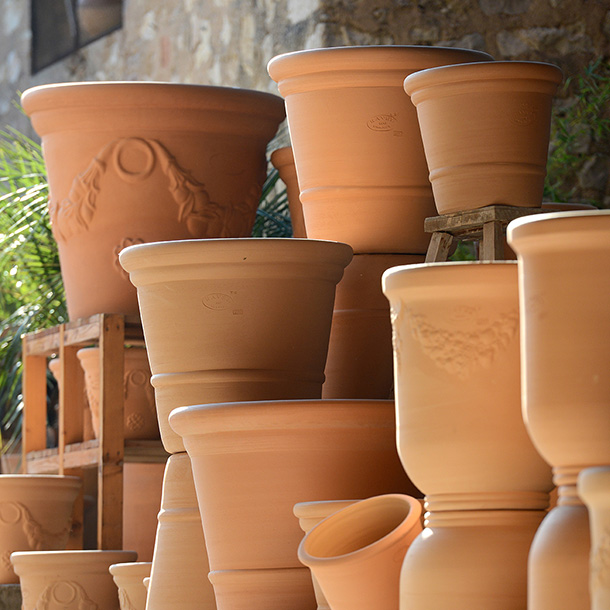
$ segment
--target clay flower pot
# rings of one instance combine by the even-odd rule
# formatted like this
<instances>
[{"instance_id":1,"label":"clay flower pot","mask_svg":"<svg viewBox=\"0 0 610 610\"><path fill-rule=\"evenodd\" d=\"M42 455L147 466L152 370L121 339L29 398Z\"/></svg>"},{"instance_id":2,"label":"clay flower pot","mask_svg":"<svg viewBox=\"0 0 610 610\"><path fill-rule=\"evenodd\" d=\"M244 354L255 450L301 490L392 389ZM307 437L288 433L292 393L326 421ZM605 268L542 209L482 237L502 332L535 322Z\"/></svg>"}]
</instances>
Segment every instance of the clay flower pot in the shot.
<instances>
[{"instance_id":1,"label":"clay flower pot","mask_svg":"<svg viewBox=\"0 0 610 610\"><path fill-rule=\"evenodd\" d=\"M392 252L421 254L426 252L430 237L423 230L424 218L436 215L416 114L401 86L405 76L415 71L434 66L492 59L488 54L469 50L435 47L366 46L307 50L277 56L268 64L268 71L285 100L307 234L309 238L337 240L348 243L359 253Z\"/></svg>"},{"instance_id":2,"label":"clay flower pot","mask_svg":"<svg viewBox=\"0 0 610 610\"><path fill-rule=\"evenodd\" d=\"M168 452L184 451L182 441L169 427L167 419L172 409L186 405L227 401L279 399L320 398L336 285L353 254L346 244L310 240L266 239L198 240L140 245L124 250L119 258L137 288L163 443Z\"/></svg>"},{"instance_id":3,"label":"clay flower pot","mask_svg":"<svg viewBox=\"0 0 610 610\"><path fill-rule=\"evenodd\" d=\"M42 142L50 189L49 210L58 247L70 319L85 317L99 312L138 315L136 292L118 262L117 255L127 245L153 241L211 237L243 237L251 234L266 169L265 147L285 115L280 98L269 94L233 88L138 82L104 82L46 85L26 90L21 102Z\"/></svg>"},{"instance_id":4,"label":"clay flower pot","mask_svg":"<svg viewBox=\"0 0 610 610\"><path fill-rule=\"evenodd\" d=\"M307 238L302 207L300 200L300 193L292 148L290 146L275 150L271 155L270 159L272 164L278 171L281 180L285 183L289 206L290 215L293 231L293 237L298 238Z\"/></svg>"},{"instance_id":5,"label":"clay flower pot","mask_svg":"<svg viewBox=\"0 0 610 610\"><path fill-rule=\"evenodd\" d=\"M302 401L248 402L193 406L175 410L170 417L171 426L182 436L191 459L210 563L211 570L261 569L301 567L296 554L302 533L292 513L294 504L304 499L328 500L368 496L392 492L417 493L400 467L395 444L394 406L392 401Z\"/></svg>"},{"instance_id":6,"label":"clay flower pot","mask_svg":"<svg viewBox=\"0 0 610 610\"><path fill-rule=\"evenodd\" d=\"M5 584L19 582L9 559L13 551L45 551L65 549L70 535L74 503L82 485L81 481L78 477L53 475L33 475L18 474L14 475L0 475L0 583Z\"/></svg>"},{"instance_id":7,"label":"clay flower pot","mask_svg":"<svg viewBox=\"0 0 610 610\"><path fill-rule=\"evenodd\" d=\"M541 207L549 141L552 98L562 78L561 70L553 65L534 62L507 61L469 64L434 68L409 75L404 82L404 87L416 107L437 210L443 214L495 204L531 207Z\"/></svg>"},{"instance_id":8,"label":"clay flower pot","mask_svg":"<svg viewBox=\"0 0 610 610\"><path fill-rule=\"evenodd\" d=\"M332 610L367 610L374 608L381 610L397 610L399 601L399 578L403 559L410 545L422 529L420 521L421 505L417 499L397 494L389 494L362 500L335 513L316 526L305 536L298 549L299 560L310 568L318 581Z\"/></svg>"},{"instance_id":9,"label":"clay flower pot","mask_svg":"<svg viewBox=\"0 0 610 610\"><path fill-rule=\"evenodd\" d=\"M578 482L578 491L581 498L588 507L590 523L591 539L590 572L589 584L591 599L591 610L604 610L610 607L610 466L583 469L579 475Z\"/></svg>"},{"instance_id":10,"label":"clay flower pot","mask_svg":"<svg viewBox=\"0 0 610 610\"><path fill-rule=\"evenodd\" d=\"M136 561L137 555L132 551L96 551L69 551L25 552L13 553L11 558L14 568L20 579L23 598L23 610L76 610L89 609L120 610L117 589L109 572L109 566L116 563Z\"/></svg>"},{"instance_id":11,"label":"clay flower pot","mask_svg":"<svg viewBox=\"0 0 610 610\"><path fill-rule=\"evenodd\" d=\"M388 302L381 290L381 277L384 271L391 267L424 262L424 255L378 254L356 254L346 268L342 279L337 286L322 395L324 399L389 399L393 388L393 370L390 315Z\"/></svg>"},{"instance_id":12,"label":"clay flower pot","mask_svg":"<svg viewBox=\"0 0 610 610\"><path fill-rule=\"evenodd\" d=\"M309 570L305 568L281 568L279 569L256 569L213 571L209 575L209 579L213 585L216 598L217 610L312 610L315 602L311 585Z\"/></svg>"},{"instance_id":13,"label":"clay flower pot","mask_svg":"<svg viewBox=\"0 0 610 610\"><path fill-rule=\"evenodd\" d=\"M154 398L154 391L150 382L151 373L145 348L130 347L124 350L124 436L126 440L150 440L159 438L159 426L157 421ZM85 384L94 432L97 439L99 432L99 411L100 349L95 347L81 349L77 353L78 358L85 373Z\"/></svg>"},{"instance_id":14,"label":"clay flower pot","mask_svg":"<svg viewBox=\"0 0 610 610\"><path fill-rule=\"evenodd\" d=\"M538 451L553 468L554 479L559 491L558 506L551 511L538 530L530 553L528 606L533 610L545 610L564 606L576 610L589 610L589 567L590 539L587 509L579 499L576 487L578 474L583 468L610 465L610 377L607 372L608 350L610 343L610 284L606 281L610 267L610 210L589 212L567 212L535 215L514 221L508 227L508 242L518 256L522 327L523 407L527 428Z\"/></svg>"},{"instance_id":15,"label":"clay flower pot","mask_svg":"<svg viewBox=\"0 0 610 610\"><path fill-rule=\"evenodd\" d=\"M145 610L147 591L144 585L144 578L149 577L152 563L148 562L135 562L131 563L121 563L110 565L109 570L118 589L119 604L121 610Z\"/></svg>"}]
</instances>

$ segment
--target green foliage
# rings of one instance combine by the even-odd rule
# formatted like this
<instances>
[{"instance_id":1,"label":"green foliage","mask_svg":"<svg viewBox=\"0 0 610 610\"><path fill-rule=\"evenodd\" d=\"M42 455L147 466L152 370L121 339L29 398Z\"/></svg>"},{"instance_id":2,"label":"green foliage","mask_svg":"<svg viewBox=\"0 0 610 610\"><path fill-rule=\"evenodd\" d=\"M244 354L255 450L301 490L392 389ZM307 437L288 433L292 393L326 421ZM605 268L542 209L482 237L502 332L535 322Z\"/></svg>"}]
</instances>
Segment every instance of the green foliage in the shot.
<instances>
[{"instance_id":1,"label":"green foliage","mask_svg":"<svg viewBox=\"0 0 610 610\"><path fill-rule=\"evenodd\" d=\"M571 103L555 109L551 127L551 143L547 169L547 177L545 187L545 197L550 200L560 202L579 201L601 206L601 201L589 200L583 196L578 181L578 174L594 152L608 158L610 154L610 61L600 58L589 65L582 74L566 79L565 92L572 91Z\"/></svg>"},{"instance_id":2,"label":"green foliage","mask_svg":"<svg viewBox=\"0 0 610 610\"><path fill-rule=\"evenodd\" d=\"M279 174L277 169L271 169L268 174L264 184L255 222L252 233L252 237L271 237L276 238L292 236L292 228L288 205L288 200L286 190L279 178Z\"/></svg>"}]
</instances>

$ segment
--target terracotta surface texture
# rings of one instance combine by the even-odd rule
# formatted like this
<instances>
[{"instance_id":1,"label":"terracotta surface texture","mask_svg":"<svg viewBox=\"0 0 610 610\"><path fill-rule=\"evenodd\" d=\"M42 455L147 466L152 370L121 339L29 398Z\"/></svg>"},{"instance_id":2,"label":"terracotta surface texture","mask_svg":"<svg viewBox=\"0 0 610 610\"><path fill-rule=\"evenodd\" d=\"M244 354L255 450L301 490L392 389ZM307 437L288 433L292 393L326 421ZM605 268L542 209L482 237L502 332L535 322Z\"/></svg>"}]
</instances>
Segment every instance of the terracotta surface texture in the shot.
<instances>
[{"instance_id":1,"label":"terracotta surface texture","mask_svg":"<svg viewBox=\"0 0 610 610\"><path fill-rule=\"evenodd\" d=\"M293 152L291 147L284 147L274 151L271 155L270 159L272 164L278 170L281 180L285 183L289 206L290 215L293 231L293 237L298 238L307 238L302 207L300 200L300 193Z\"/></svg>"}]
</instances>

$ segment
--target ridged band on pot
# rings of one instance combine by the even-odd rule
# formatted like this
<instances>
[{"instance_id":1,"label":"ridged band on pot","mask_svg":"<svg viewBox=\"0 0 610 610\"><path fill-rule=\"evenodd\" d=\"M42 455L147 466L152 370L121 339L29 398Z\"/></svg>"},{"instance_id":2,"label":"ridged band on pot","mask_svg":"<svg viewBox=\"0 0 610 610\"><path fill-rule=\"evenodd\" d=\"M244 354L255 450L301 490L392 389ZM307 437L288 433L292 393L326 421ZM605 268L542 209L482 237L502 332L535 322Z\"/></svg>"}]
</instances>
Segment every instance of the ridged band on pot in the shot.
<instances>
[{"instance_id":1,"label":"ridged band on pot","mask_svg":"<svg viewBox=\"0 0 610 610\"><path fill-rule=\"evenodd\" d=\"M266 238L258 239L193 240L140 245L124 250L119 258L137 288L162 437L165 447L169 452L184 451L182 440L168 427L167 418L172 409L186 405L227 401L320 398L328 346L335 288L352 256L351 248L345 244L315 240Z\"/></svg>"},{"instance_id":2,"label":"ridged band on pot","mask_svg":"<svg viewBox=\"0 0 610 610\"><path fill-rule=\"evenodd\" d=\"M418 493L402 471L396 450L393 401L310 401L304 400L237 403L185 407L174 411L170 417L171 426L182 436L191 459L210 563L213 570L300 567L296 554L302 533L292 514L294 504L302 500L328 500L368 496L391 492Z\"/></svg>"},{"instance_id":3,"label":"ridged band on pot","mask_svg":"<svg viewBox=\"0 0 610 610\"><path fill-rule=\"evenodd\" d=\"M534 62L507 61L437 67L406 76L404 87L416 107L437 210L443 214L495 204L529 207L539 207L542 201L549 142L552 98L562 78L561 70L553 65Z\"/></svg>"},{"instance_id":4,"label":"ridged band on pot","mask_svg":"<svg viewBox=\"0 0 610 610\"><path fill-rule=\"evenodd\" d=\"M319 583L332 610L363 610L374 608L391 610L398 607L400 571L403 559L409 546L422 530L420 519L421 505L417 499L398 494L388 494L362 500L342 509L325 519L306 534L298 549L299 560L310 568Z\"/></svg>"},{"instance_id":5,"label":"ridged band on pot","mask_svg":"<svg viewBox=\"0 0 610 610\"><path fill-rule=\"evenodd\" d=\"M436 499L440 510L455 510L454 501L462 508L511 509L542 509L547 507L552 486L550 469L534 448L526 430L521 414L518 269L515 262L468 262L464 263L436 263L394 268L383 274L383 290L390 301L393 330L394 365L399 452L407 473L429 500Z\"/></svg>"},{"instance_id":6,"label":"ridged band on pot","mask_svg":"<svg viewBox=\"0 0 610 610\"><path fill-rule=\"evenodd\" d=\"M278 569L257 569L213 571L209 573L209 579L213 585L218 610L312 610L315 604L309 571L305 568L280 568Z\"/></svg>"},{"instance_id":7,"label":"ridged band on pot","mask_svg":"<svg viewBox=\"0 0 610 610\"><path fill-rule=\"evenodd\" d=\"M278 171L281 180L285 183L293 232L293 237L300 238L305 238L307 237L300 198L300 193L293 154L291 145L276 150L270 155L270 160L273 165Z\"/></svg>"},{"instance_id":8,"label":"ridged band on pot","mask_svg":"<svg viewBox=\"0 0 610 610\"><path fill-rule=\"evenodd\" d=\"M58 245L70 319L89 316L98 312L138 314L136 293L116 259L121 249L132 244L165 240L250 236L266 171L266 146L286 114L279 96L236 88L137 82L105 82L46 85L26 90L21 102L42 142L50 189L49 212Z\"/></svg>"},{"instance_id":9,"label":"ridged band on pot","mask_svg":"<svg viewBox=\"0 0 610 610\"><path fill-rule=\"evenodd\" d=\"M18 583L18 579L11 564L10 556L14 551L61 550L65 549L71 531L74 503L82 486L81 478L71 476L20 474L14 475L0 475L0 584Z\"/></svg>"},{"instance_id":10,"label":"ridged band on pot","mask_svg":"<svg viewBox=\"0 0 610 610\"><path fill-rule=\"evenodd\" d=\"M309 238L336 239L348 243L359 253L388 252L426 253L429 237L423 230L423 219L436 214L416 114L402 88L402 82L408 73L434 66L492 59L482 52L454 48L403 46L366 46L307 50L278 56L269 61L268 70L285 100L307 234Z\"/></svg>"},{"instance_id":11,"label":"ridged band on pot","mask_svg":"<svg viewBox=\"0 0 610 610\"><path fill-rule=\"evenodd\" d=\"M11 561L20 579L23 597L23 610L53 610L59 607L66 610L80 610L85 607L91 610L119 610L119 602L116 586L109 571L110 565L122 562L134 562L138 555L132 551L90 550L72 551L21 552L11 554Z\"/></svg>"},{"instance_id":12,"label":"ridged band on pot","mask_svg":"<svg viewBox=\"0 0 610 610\"><path fill-rule=\"evenodd\" d=\"M143 579L150 576L152 562L127 562L110 565L109 570L118 589L119 603L121 610L145 610L146 604L147 589L145 588Z\"/></svg>"}]
</instances>

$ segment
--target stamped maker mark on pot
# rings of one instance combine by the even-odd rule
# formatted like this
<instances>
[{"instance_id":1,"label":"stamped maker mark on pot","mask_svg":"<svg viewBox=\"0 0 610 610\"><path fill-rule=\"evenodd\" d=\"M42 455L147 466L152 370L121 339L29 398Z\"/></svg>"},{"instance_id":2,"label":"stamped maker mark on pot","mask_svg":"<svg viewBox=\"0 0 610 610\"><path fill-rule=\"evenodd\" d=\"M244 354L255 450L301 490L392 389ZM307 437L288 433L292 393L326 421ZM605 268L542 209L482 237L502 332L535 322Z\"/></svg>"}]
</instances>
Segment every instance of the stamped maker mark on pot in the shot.
<instances>
[{"instance_id":1,"label":"stamped maker mark on pot","mask_svg":"<svg viewBox=\"0 0 610 610\"><path fill-rule=\"evenodd\" d=\"M373 131L391 131L394 127L394 125L397 120L397 113L390 113L388 114L380 114L370 119L367 123L367 127Z\"/></svg>"},{"instance_id":2,"label":"stamped maker mark on pot","mask_svg":"<svg viewBox=\"0 0 610 610\"><path fill-rule=\"evenodd\" d=\"M233 305L233 299L231 295L224 293L211 293L206 295L202 298L202 302L205 307L212 310L217 310L215 311L230 309Z\"/></svg>"}]
</instances>

